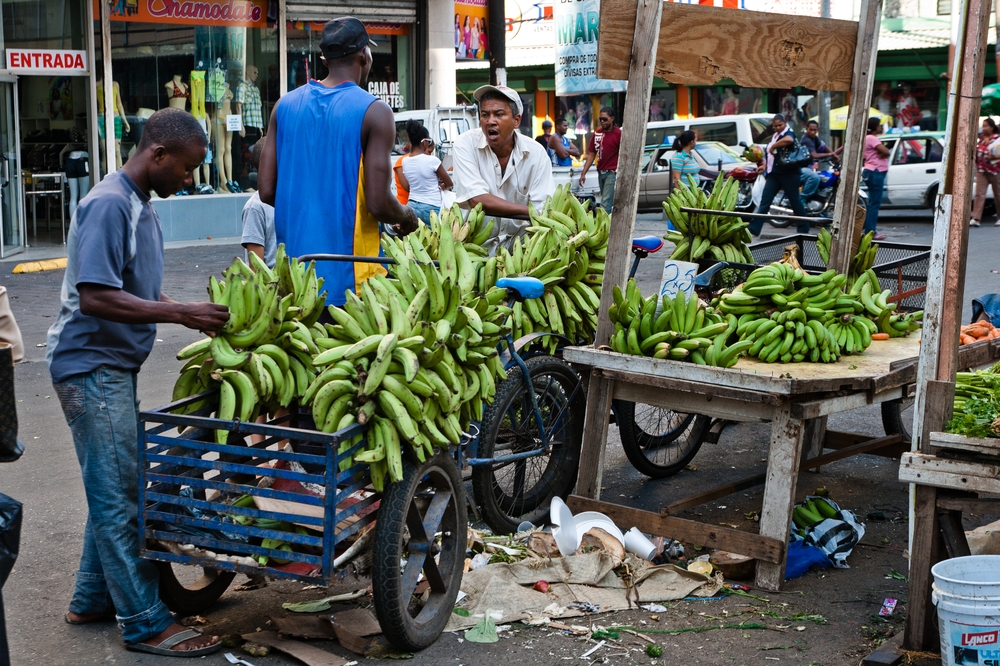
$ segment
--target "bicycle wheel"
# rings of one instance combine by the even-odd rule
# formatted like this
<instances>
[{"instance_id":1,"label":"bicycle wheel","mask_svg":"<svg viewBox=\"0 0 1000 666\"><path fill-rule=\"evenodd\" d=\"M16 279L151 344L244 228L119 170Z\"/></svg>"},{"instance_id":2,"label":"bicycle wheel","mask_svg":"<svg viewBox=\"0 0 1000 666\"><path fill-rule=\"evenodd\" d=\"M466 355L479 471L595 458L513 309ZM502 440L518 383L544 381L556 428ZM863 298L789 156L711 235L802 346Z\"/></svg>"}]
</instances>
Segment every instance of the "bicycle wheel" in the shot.
<instances>
[{"instance_id":1,"label":"bicycle wheel","mask_svg":"<svg viewBox=\"0 0 1000 666\"><path fill-rule=\"evenodd\" d=\"M537 456L473 467L472 478L474 497L487 523L496 534L512 533L523 520L537 523L547 515L550 501L555 496L565 498L575 485L581 445L586 402L579 378L567 363L551 356L538 356L525 361L550 446ZM478 451L479 458L494 458L541 449L541 438L520 368L508 370L508 378L499 385L494 403L484 411Z\"/></svg>"},{"instance_id":2,"label":"bicycle wheel","mask_svg":"<svg viewBox=\"0 0 1000 666\"><path fill-rule=\"evenodd\" d=\"M373 604L378 621L387 639L400 650L413 651L424 649L436 641L449 620L459 591L465 560L467 537L466 499L461 477L454 460L448 452L441 452L420 465L404 456L404 474L401 482L388 484L379 506L374 537L372 570ZM422 573L430 585L425 599L414 594Z\"/></svg>"},{"instance_id":3,"label":"bicycle wheel","mask_svg":"<svg viewBox=\"0 0 1000 666\"><path fill-rule=\"evenodd\" d=\"M711 418L702 415L681 413L662 408L636 404L631 402L615 400L613 404L624 451L631 464L641 473L651 478L664 478L674 475L684 468L698 452Z\"/></svg>"}]
</instances>

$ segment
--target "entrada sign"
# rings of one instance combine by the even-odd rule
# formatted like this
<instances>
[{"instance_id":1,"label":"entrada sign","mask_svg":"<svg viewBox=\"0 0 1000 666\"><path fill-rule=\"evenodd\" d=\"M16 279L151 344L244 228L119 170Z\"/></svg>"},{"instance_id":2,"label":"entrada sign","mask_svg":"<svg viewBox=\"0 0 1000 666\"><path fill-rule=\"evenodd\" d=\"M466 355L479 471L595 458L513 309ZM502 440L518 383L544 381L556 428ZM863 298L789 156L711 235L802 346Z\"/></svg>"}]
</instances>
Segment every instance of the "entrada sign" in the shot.
<instances>
[{"instance_id":1,"label":"entrada sign","mask_svg":"<svg viewBox=\"0 0 1000 666\"><path fill-rule=\"evenodd\" d=\"M6 49L7 69L17 71L47 74L78 75L84 75L88 73L86 55L86 51L78 50L23 49Z\"/></svg>"}]
</instances>

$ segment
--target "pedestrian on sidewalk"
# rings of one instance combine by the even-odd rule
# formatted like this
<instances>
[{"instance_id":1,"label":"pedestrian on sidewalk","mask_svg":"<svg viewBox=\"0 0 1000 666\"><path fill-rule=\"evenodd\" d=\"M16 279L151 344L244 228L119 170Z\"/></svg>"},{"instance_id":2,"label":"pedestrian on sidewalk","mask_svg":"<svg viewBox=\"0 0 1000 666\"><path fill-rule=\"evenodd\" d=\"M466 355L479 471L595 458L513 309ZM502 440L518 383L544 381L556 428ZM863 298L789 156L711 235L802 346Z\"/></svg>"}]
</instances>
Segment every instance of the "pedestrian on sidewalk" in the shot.
<instances>
[{"instance_id":1,"label":"pedestrian on sidewalk","mask_svg":"<svg viewBox=\"0 0 1000 666\"><path fill-rule=\"evenodd\" d=\"M535 140L544 148L548 151L549 141L552 135L553 123L547 119L542 122L541 128L542 126L543 133L535 137Z\"/></svg>"},{"instance_id":2,"label":"pedestrian on sidewalk","mask_svg":"<svg viewBox=\"0 0 1000 666\"><path fill-rule=\"evenodd\" d=\"M243 229L241 243L247 254L245 259L249 262L249 253L254 253L264 261L266 265L273 268L276 260L276 249L277 245L274 224L274 207L260 201L259 192L254 192L245 204L242 210ZM265 141L262 136L254 145L251 152L251 161L253 168L259 169Z\"/></svg>"},{"instance_id":3,"label":"pedestrian on sidewalk","mask_svg":"<svg viewBox=\"0 0 1000 666\"><path fill-rule=\"evenodd\" d=\"M1000 160L994 158L989 146L1000 139L1000 133L994 120L987 116L982 122L982 130L979 136L976 149L976 169L975 196L970 226L979 227L984 210L987 188L991 186L995 205L1000 199ZM1000 226L1000 214L994 225Z\"/></svg>"},{"instance_id":4,"label":"pedestrian on sidewalk","mask_svg":"<svg viewBox=\"0 0 1000 666\"><path fill-rule=\"evenodd\" d=\"M392 173L390 156L396 137L394 114L388 105L365 90L373 59L370 48L373 44L363 23L352 16L330 20L324 25L319 46L329 75L321 81L312 80L281 97L271 116L259 174L260 201L274 206L277 243L284 243L290 258L314 252L377 257L380 251L379 222L394 227L401 236L416 230L419 221L411 209L399 203L389 190ZM367 278L387 272L381 265L372 263L322 262L316 266L317 276L324 278L330 305L343 305L346 290L357 290Z\"/></svg>"},{"instance_id":5,"label":"pedestrian on sidewalk","mask_svg":"<svg viewBox=\"0 0 1000 666\"><path fill-rule=\"evenodd\" d=\"M696 134L691 130L684 130L675 138L672 148L675 154L671 157L672 187L676 187L680 183L690 187L698 187L698 183L700 171L700 166L692 154L697 143Z\"/></svg>"},{"instance_id":6,"label":"pedestrian on sidewalk","mask_svg":"<svg viewBox=\"0 0 1000 666\"><path fill-rule=\"evenodd\" d=\"M868 187L868 198L867 209L863 233L874 232L876 228L880 208L883 196L888 167L889 150L877 136L881 130L881 120L877 117L870 117L868 121L864 149L864 165L862 173L862 177ZM884 240L886 235L880 232L875 232L873 240Z\"/></svg>"},{"instance_id":7,"label":"pedestrian on sidewalk","mask_svg":"<svg viewBox=\"0 0 1000 666\"><path fill-rule=\"evenodd\" d=\"M555 122L555 134L551 135L546 147L553 166L572 166L572 157L579 157L580 153L579 149L566 135L568 128L568 123L565 117L558 117Z\"/></svg>"},{"instance_id":8,"label":"pedestrian on sidewalk","mask_svg":"<svg viewBox=\"0 0 1000 666\"><path fill-rule=\"evenodd\" d=\"M402 164L399 179L403 187L408 193L408 205L424 223L430 224L430 212L440 212L442 203L441 188L450 189L454 186L452 180L438 157L428 153L427 147L433 144L428 131L419 121L412 119L405 126L412 149L406 160Z\"/></svg>"},{"instance_id":9,"label":"pedestrian on sidewalk","mask_svg":"<svg viewBox=\"0 0 1000 666\"><path fill-rule=\"evenodd\" d=\"M616 177L622 132L614 123L615 119L615 111L610 107L601 107L599 117L599 127L596 133L591 137L588 148L588 153L578 182L583 186L587 172L596 159L602 207L610 215L614 200Z\"/></svg>"},{"instance_id":10,"label":"pedestrian on sidewalk","mask_svg":"<svg viewBox=\"0 0 1000 666\"><path fill-rule=\"evenodd\" d=\"M193 183L193 172L203 163L208 147L206 136L193 116L176 108L164 108L149 117L135 154L122 169L105 177L79 205L67 237L68 262L62 286L62 301L59 316L48 332L47 359L55 390L72 433L81 468L88 509L82 553L66 623L87 624L117 619L127 649L161 655L193 657L216 652L221 646L219 639L179 625L158 596L159 575L155 564L139 556L138 509L138 422L137 373L153 347L157 323L177 323L198 331L217 332L228 319L227 307L210 303L177 303L161 291L164 257L160 222L150 200L152 191L164 198Z\"/></svg>"},{"instance_id":11,"label":"pedestrian on sidewalk","mask_svg":"<svg viewBox=\"0 0 1000 666\"><path fill-rule=\"evenodd\" d=\"M779 191L783 191L795 216L806 217L806 213L799 195L800 187L800 167L783 168L777 158L777 151L794 146L795 136L782 114L776 114L772 120L772 137L765 150L765 158L756 170L766 176L760 202L755 212L759 214L767 214L774 199ZM752 236L760 236L765 218L754 218L749 225ZM808 234L811 230L808 220L800 220L797 224L797 233Z\"/></svg>"}]
</instances>

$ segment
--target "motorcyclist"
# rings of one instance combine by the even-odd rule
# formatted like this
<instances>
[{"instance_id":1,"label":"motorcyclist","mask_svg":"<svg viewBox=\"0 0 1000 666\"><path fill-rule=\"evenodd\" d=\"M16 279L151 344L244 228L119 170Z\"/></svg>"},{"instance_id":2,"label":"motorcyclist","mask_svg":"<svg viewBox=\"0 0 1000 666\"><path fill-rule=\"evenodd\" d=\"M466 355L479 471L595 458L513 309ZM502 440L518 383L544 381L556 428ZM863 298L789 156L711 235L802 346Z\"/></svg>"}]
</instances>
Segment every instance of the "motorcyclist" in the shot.
<instances>
[{"instance_id":1,"label":"motorcyclist","mask_svg":"<svg viewBox=\"0 0 1000 666\"><path fill-rule=\"evenodd\" d=\"M811 120L807 123L805 133L802 137L801 142L809 152L814 161L829 158L836 160L843 148L832 151L819 137L819 125L817 121ZM801 193L801 197L804 207L811 196L815 194L822 180L810 164L801 168L800 177L803 185Z\"/></svg>"}]
</instances>

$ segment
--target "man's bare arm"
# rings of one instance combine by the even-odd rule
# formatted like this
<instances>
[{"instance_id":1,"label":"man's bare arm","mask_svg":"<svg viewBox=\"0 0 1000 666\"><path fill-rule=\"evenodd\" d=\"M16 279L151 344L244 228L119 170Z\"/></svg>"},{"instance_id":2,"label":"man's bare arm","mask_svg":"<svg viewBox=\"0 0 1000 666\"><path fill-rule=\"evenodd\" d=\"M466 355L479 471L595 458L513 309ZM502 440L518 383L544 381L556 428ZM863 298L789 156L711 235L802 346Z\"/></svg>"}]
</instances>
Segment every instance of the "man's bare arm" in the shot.
<instances>
[{"instance_id":1,"label":"man's bare arm","mask_svg":"<svg viewBox=\"0 0 1000 666\"><path fill-rule=\"evenodd\" d=\"M80 301L80 312L85 315L98 317L105 320L129 324L166 323L177 323L196 330L207 331L219 331L228 320L229 314L226 306L209 303L179 303L162 293L159 301L151 301L139 298L123 290L103 285L84 283L78 285Z\"/></svg>"},{"instance_id":2,"label":"man's bare arm","mask_svg":"<svg viewBox=\"0 0 1000 666\"><path fill-rule=\"evenodd\" d=\"M364 183L365 202L372 215L384 224L398 225L401 234L408 234L417 228L418 219L411 209L400 204L390 191L390 183L392 176L390 155L396 139L394 116L389 106L380 101L375 101L368 108L363 121L362 132Z\"/></svg>"},{"instance_id":3,"label":"man's bare arm","mask_svg":"<svg viewBox=\"0 0 1000 666\"><path fill-rule=\"evenodd\" d=\"M261 160L258 172L258 192L262 203L274 206L277 178L276 140L277 130L276 113L272 112L269 122L267 135L265 139L265 144L261 156Z\"/></svg>"}]
</instances>

